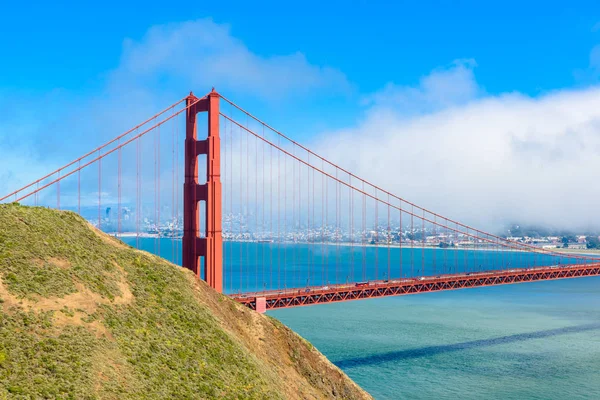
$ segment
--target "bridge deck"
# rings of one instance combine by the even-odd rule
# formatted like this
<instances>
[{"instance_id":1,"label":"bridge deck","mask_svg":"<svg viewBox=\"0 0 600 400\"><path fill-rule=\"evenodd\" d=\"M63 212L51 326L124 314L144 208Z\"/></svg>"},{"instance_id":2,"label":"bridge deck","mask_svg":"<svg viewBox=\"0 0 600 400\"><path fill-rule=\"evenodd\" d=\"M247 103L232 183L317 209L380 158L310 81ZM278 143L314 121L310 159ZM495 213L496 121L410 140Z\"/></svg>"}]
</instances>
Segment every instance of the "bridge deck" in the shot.
<instances>
[{"instance_id":1,"label":"bridge deck","mask_svg":"<svg viewBox=\"0 0 600 400\"><path fill-rule=\"evenodd\" d=\"M469 288L538 281L594 276L600 275L600 263L593 264L543 267L442 275L436 276L398 279L386 281L374 281L351 284L345 284L248 293L231 295L232 298L254 310L262 311L266 310L364 299L389 296L393 296Z\"/></svg>"}]
</instances>

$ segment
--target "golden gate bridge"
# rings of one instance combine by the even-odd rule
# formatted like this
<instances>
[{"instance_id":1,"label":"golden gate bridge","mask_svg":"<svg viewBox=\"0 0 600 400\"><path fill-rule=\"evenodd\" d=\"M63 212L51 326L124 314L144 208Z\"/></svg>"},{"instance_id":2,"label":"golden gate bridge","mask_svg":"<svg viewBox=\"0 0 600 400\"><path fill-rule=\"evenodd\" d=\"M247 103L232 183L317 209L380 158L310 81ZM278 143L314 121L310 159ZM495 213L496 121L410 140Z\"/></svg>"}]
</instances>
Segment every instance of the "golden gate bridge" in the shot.
<instances>
[{"instance_id":1,"label":"golden gate bridge","mask_svg":"<svg viewBox=\"0 0 600 400\"><path fill-rule=\"evenodd\" d=\"M189 269L215 289L260 312L271 309L448 290L600 275L600 258L582 254L568 254L511 240L480 230L419 206L364 179L308 149L213 90L201 99L190 94L122 134L50 173L0 198L0 202L11 202L76 211L98 228L140 248L144 241L154 240L154 253L165 256ZM347 157L361 156L359 148Z\"/></svg>"}]
</instances>

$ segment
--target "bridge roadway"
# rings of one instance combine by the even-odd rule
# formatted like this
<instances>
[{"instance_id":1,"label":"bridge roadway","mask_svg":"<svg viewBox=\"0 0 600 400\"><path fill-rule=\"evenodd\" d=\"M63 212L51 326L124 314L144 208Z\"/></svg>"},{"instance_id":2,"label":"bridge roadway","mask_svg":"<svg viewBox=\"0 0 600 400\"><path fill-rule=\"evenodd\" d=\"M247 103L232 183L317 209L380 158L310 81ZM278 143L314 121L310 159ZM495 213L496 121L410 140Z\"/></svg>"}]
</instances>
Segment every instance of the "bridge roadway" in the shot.
<instances>
[{"instance_id":1,"label":"bridge roadway","mask_svg":"<svg viewBox=\"0 0 600 400\"><path fill-rule=\"evenodd\" d=\"M258 312L263 312L267 310L363 299L441 291L539 281L594 276L600 275L600 262L589 264L540 267L453 274L384 280L344 284L258 292L237 294L231 294L232 298Z\"/></svg>"}]
</instances>

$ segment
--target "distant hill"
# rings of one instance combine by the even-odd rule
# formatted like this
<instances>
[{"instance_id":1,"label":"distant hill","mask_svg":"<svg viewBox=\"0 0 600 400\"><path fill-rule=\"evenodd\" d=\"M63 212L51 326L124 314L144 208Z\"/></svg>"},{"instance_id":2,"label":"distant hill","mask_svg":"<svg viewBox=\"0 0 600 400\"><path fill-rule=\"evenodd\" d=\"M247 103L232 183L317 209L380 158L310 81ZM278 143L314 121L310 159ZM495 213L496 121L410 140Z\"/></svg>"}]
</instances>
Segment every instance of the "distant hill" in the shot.
<instances>
[{"instance_id":1,"label":"distant hill","mask_svg":"<svg viewBox=\"0 0 600 400\"><path fill-rule=\"evenodd\" d=\"M148 253L136 250L98 231L75 213L14 205L0 205L0 375L0 398L162 399L223 398L248 399L268 399L291 398L314 399L329 398L362 399L371 398L311 345L275 319L252 312L226 297L215 292L191 273Z\"/></svg>"}]
</instances>

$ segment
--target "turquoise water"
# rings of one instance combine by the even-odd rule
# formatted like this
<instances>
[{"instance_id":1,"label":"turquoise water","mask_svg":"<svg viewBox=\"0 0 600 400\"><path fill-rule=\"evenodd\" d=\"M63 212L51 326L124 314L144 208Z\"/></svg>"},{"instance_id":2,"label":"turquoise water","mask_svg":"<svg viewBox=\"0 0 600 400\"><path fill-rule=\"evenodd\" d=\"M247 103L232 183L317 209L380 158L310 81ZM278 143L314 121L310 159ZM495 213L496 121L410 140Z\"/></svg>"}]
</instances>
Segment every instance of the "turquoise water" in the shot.
<instances>
[{"instance_id":1,"label":"turquoise water","mask_svg":"<svg viewBox=\"0 0 600 400\"><path fill-rule=\"evenodd\" d=\"M273 311L269 313L303 336L377 399L600 399L600 278L581 278L569 280L532 283L322 305ZM273 245L242 244L225 244L225 256L229 245L233 248L225 267L233 286L257 287L273 275L256 274L255 258L266 248L273 249ZM297 244L295 263L288 261L288 273L301 283L307 276L315 282L324 279L315 260L316 255L297 256L307 249ZM352 254L329 251L323 260L343 271L337 274L363 274L361 265L346 260ZM499 255L468 252L466 266L476 270L484 256L489 262ZM168 239L161 239L161 255L167 259L179 251ZM387 274L387 259L377 250L371 249L369 263L373 269L375 254ZM150 251L156 250L156 240L143 238L142 247ZM245 261L242 268L250 278L239 280L234 272L239 271L240 259ZM442 252L436 252L436 269L440 273ZM504 254L505 264L496 258L496 268L506 267L508 255ZM510 267L519 267L519 255L514 255ZM424 253L427 261L433 261L433 251ZM521 255L521 263L534 263ZM372 279L376 274L371 270L366 273ZM294 246L288 246L288 252L294 250Z\"/></svg>"},{"instance_id":2,"label":"turquoise water","mask_svg":"<svg viewBox=\"0 0 600 400\"><path fill-rule=\"evenodd\" d=\"M415 276L433 276L446 273L468 273L484 270L521 268L576 263L576 259L518 252L502 251L454 250L449 249L406 247L400 248L381 246L375 247L316 244L291 244L239 242L225 242L223 247L224 265L224 290L228 293L315 286L380 279L396 279ZM139 240L142 248L180 264L181 241L171 239L144 238ZM129 244L136 246L136 238L123 238Z\"/></svg>"}]
</instances>

